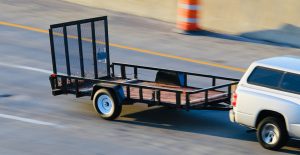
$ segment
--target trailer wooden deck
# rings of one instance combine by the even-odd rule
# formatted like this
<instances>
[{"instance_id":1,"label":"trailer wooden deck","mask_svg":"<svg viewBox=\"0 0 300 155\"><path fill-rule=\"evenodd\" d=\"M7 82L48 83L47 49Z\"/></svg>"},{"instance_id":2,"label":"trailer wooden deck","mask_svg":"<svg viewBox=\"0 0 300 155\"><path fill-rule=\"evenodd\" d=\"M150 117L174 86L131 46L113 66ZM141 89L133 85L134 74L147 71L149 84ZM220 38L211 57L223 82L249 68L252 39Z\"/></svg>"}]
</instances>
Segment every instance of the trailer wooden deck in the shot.
<instances>
[{"instance_id":1,"label":"trailer wooden deck","mask_svg":"<svg viewBox=\"0 0 300 155\"><path fill-rule=\"evenodd\" d=\"M114 79L113 81L119 82L122 83L132 83L137 84L141 86L149 86L154 87L158 89L162 88L166 88L181 91L183 92L180 97L181 102L181 106L182 105L186 104L186 92L192 91L200 89L200 88L189 87L185 87L167 84L158 83L156 82L144 81L136 79L127 80L121 79ZM225 91L213 90L209 90L208 93L208 102L212 102L218 100L226 99L228 97L228 93L224 92ZM176 104L176 93L167 91L160 91L160 101L163 102ZM201 92L190 95L190 104L200 104L205 103L205 92ZM142 91L142 95L143 99L154 100L153 97L153 92L154 94L156 90L143 88ZM140 99L140 89L135 87L131 87L130 90L130 98L135 99ZM127 87L123 87L124 93L126 97L127 95ZM157 96L155 96L155 100L158 100Z\"/></svg>"}]
</instances>

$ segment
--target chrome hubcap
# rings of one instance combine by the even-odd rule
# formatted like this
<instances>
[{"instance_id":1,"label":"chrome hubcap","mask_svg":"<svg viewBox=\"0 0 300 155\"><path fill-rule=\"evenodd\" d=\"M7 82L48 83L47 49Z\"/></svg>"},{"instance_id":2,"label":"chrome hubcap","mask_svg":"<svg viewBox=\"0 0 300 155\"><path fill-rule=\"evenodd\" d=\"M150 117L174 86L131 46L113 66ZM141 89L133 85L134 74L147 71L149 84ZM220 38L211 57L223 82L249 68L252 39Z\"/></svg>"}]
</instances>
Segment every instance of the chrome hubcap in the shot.
<instances>
[{"instance_id":1,"label":"chrome hubcap","mask_svg":"<svg viewBox=\"0 0 300 155\"><path fill-rule=\"evenodd\" d=\"M113 103L109 96L104 94L105 95L102 95L99 97L97 102L98 108L101 112L101 113L105 114L109 114L113 111L112 110Z\"/></svg>"},{"instance_id":2,"label":"chrome hubcap","mask_svg":"<svg viewBox=\"0 0 300 155\"><path fill-rule=\"evenodd\" d=\"M262 139L265 143L272 145L278 142L279 138L279 130L275 125L268 123L264 125L261 133Z\"/></svg>"}]
</instances>

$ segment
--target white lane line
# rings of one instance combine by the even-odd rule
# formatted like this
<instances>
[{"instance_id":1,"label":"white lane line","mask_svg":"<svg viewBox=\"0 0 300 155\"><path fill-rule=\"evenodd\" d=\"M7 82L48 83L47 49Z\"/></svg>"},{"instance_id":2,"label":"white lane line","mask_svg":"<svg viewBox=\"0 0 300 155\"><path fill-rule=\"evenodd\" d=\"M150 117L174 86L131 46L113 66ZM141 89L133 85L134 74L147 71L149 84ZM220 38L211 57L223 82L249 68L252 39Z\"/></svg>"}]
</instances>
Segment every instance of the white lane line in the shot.
<instances>
[{"instance_id":1,"label":"white lane line","mask_svg":"<svg viewBox=\"0 0 300 155\"><path fill-rule=\"evenodd\" d=\"M42 73L50 74L54 73L52 71L38 68L26 66L20 65L11 64L7 63L0 62L1 67L2 66L16 68L28 70L34 71Z\"/></svg>"},{"instance_id":2,"label":"white lane line","mask_svg":"<svg viewBox=\"0 0 300 155\"><path fill-rule=\"evenodd\" d=\"M59 126L59 125L52 123L38 120L26 118L16 116L4 114L0 114L0 118L4 118L9 119L16 120L28 123L40 125L51 126Z\"/></svg>"},{"instance_id":3,"label":"white lane line","mask_svg":"<svg viewBox=\"0 0 300 155\"><path fill-rule=\"evenodd\" d=\"M61 127L63 127L54 123L42 121L33 119L20 117L11 115L3 114L0 113L0 118L4 118L9 119L16 120L24 122L33 124L49 126ZM21 65L17 65L5 63L0 62L1 67L2 66L16 68L28 70L34 71L42 73L50 74L53 72L51 71L42 69L26 66Z\"/></svg>"}]
</instances>

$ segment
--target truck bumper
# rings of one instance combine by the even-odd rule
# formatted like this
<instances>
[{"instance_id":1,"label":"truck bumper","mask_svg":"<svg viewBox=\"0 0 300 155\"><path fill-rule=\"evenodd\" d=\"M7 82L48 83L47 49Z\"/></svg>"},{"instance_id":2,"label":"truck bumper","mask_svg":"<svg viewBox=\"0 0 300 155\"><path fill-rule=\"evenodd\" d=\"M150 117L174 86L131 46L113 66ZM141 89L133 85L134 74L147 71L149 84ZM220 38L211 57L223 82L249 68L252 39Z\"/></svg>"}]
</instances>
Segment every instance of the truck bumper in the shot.
<instances>
[{"instance_id":1,"label":"truck bumper","mask_svg":"<svg viewBox=\"0 0 300 155\"><path fill-rule=\"evenodd\" d=\"M233 110L230 110L229 113L229 117L231 122L235 122L235 114Z\"/></svg>"},{"instance_id":2,"label":"truck bumper","mask_svg":"<svg viewBox=\"0 0 300 155\"><path fill-rule=\"evenodd\" d=\"M289 130L290 134L289 132L290 136L291 136L295 138L298 138L299 140L300 136L300 124L291 124L290 127L290 132Z\"/></svg>"}]
</instances>

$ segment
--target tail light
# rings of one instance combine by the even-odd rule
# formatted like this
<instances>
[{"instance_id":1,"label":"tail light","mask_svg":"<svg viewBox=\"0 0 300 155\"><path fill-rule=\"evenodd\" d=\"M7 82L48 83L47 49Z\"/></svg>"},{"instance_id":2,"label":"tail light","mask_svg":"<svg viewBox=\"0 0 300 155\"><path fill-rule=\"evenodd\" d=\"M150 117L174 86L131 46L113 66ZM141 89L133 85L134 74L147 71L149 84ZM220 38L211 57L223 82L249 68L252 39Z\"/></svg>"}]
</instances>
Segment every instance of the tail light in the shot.
<instances>
[{"instance_id":1,"label":"tail light","mask_svg":"<svg viewBox=\"0 0 300 155\"><path fill-rule=\"evenodd\" d=\"M232 103L231 103L233 107L236 107L237 101L237 93L235 93L237 92L233 93L232 98Z\"/></svg>"},{"instance_id":2,"label":"tail light","mask_svg":"<svg viewBox=\"0 0 300 155\"><path fill-rule=\"evenodd\" d=\"M57 75L53 73L54 74L49 75L53 78L55 78Z\"/></svg>"}]
</instances>

